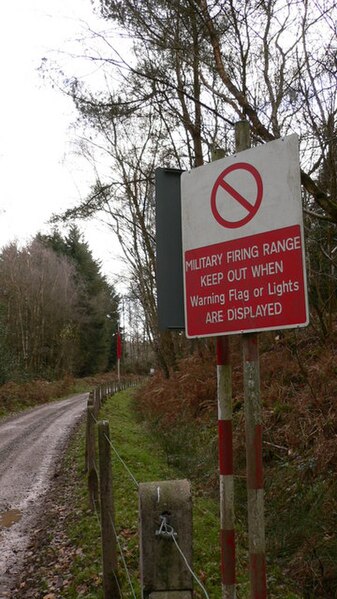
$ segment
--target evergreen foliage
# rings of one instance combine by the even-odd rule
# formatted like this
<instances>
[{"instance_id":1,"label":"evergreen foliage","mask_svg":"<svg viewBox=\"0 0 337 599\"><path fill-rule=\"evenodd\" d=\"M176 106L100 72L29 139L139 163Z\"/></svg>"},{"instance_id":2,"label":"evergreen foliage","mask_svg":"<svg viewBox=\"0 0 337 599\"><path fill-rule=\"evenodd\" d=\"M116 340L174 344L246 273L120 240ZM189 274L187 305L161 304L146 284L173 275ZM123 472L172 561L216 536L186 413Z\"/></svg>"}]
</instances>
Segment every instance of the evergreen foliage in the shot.
<instances>
[{"instance_id":1,"label":"evergreen foliage","mask_svg":"<svg viewBox=\"0 0 337 599\"><path fill-rule=\"evenodd\" d=\"M116 363L116 355L114 334L117 330L118 314L118 298L113 288L102 274L99 263L95 259L77 227L72 227L65 237L57 231L50 235L39 234L32 242L21 248L14 242L2 249L0 256L0 384L10 380L21 381L39 377L52 379L66 374L84 376L105 371Z\"/></svg>"},{"instance_id":2,"label":"evergreen foliage","mask_svg":"<svg viewBox=\"0 0 337 599\"><path fill-rule=\"evenodd\" d=\"M0 304L0 385L5 383L9 379L12 368L12 358L10 349L6 341L7 331L6 320L6 316L5 305Z\"/></svg>"},{"instance_id":3,"label":"evergreen foliage","mask_svg":"<svg viewBox=\"0 0 337 599\"><path fill-rule=\"evenodd\" d=\"M71 226L67 235L63 236L56 230L50 235L40 235L39 239L44 244L60 255L66 256L71 262L75 269L75 282L79 291L78 308L81 317L78 329L78 354L75 374L83 376L107 370L116 362L114 334L117 329L118 317L118 296L101 271L100 264L94 258L78 227Z\"/></svg>"}]
</instances>

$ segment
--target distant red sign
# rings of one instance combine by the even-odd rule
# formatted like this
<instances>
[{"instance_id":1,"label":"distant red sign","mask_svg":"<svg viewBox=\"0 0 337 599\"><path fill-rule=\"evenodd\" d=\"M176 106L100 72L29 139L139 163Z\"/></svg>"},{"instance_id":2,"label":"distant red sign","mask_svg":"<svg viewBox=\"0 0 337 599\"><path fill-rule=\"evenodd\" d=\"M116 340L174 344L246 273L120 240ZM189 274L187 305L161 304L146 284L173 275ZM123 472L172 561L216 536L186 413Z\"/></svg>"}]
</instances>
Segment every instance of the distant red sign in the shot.
<instances>
[{"instance_id":1,"label":"distant red sign","mask_svg":"<svg viewBox=\"0 0 337 599\"><path fill-rule=\"evenodd\" d=\"M211 197L211 208L214 216L218 223L227 228L236 228L241 227L252 219L255 215L260 207L263 195L263 185L261 176L257 169L249 163L240 162L231 165L224 170L218 177L213 187ZM250 177L250 197L245 197L234 187L228 181L228 175L234 171L239 171L235 174L240 177L240 171L245 174L249 173ZM221 215L223 213L230 212L229 207L229 203L237 202L244 210L245 216L237 220L229 220ZM218 203L223 205L221 214L219 213ZM222 192L226 192L225 197L226 201L224 201Z\"/></svg>"},{"instance_id":2,"label":"distant red sign","mask_svg":"<svg viewBox=\"0 0 337 599\"><path fill-rule=\"evenodd\" d=\"M247 332L252 331L278 329L306 324L305 284L302 265L303 251L300 225L292 226L247 237L186 251L185 256L185 284L187 327L187 336L204 336L235 333L241 330Z\"/></svg>"},{"instance_id":3,"label":"distant red sign","mask_svg":"<svg viewBox=\"0 0 337 599\"><path fill-rule=\"evenodd\" d=\"M120 332L118 332L117 335L117 359L120 360L122 356L122 341Z\"/></svg>"}]
</instances>

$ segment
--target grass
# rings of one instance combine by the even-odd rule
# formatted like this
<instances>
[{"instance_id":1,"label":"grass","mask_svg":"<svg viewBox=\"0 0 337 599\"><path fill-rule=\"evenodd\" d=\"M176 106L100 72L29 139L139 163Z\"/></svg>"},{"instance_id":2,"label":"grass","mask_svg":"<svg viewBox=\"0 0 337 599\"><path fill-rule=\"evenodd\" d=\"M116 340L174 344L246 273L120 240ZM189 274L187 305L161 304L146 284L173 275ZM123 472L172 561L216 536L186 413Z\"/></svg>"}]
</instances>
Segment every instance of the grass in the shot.
<instances>
[{"instance_id":1,"label":"grass","mask_svg":"<svg viewBox=\"0 0 337 599\"><path fill-rule=\"evenodd\" d=\"M84 436L83 428L80 434L75 440L68 455L66 467L69 468L71 464L76 463L78 485L76 491L77 515L72 520L68 533L71 542L83 550L74 558L72 569L73 582L63 593L65 598L85 597L86 599L103 597L101 587L102 580L100 534L98 518L88 510L88 502L86 480L83 474ZM130 405L130 393L121 392L108 401L100 411L100 419L108 420L110 424L110 438L113 445L130 469L136 480L142 482L172 478L173 470L167 467L164 454L158 445L154 447L151 437L145 433L142 425L134 420ZM137 596L140 597L139 580L138 532L138 490L136 484L120 461L112 450L114 497L116 514L115 519L117 533L120 541ZM132 596L122 561L120 564L121 582L125 594Z\"/></svg>"},{"instance_id":2,"label":"grass","mask_svg":"<svg viewBox=\"0 0 337 599\"><path fill-rule=\"evenodd\" d=\"M177 450L173 460L167 444L162 445L147 428L146 423L137 418L132 392L125 391L115 395L104 404L99 417L109 421L111 442L138 482L145 482L186 477L186 461L178 459ZM66 468L75 468L77 484L74 491L76 507L68 525L68 535L72 544L78 548L72 561L71 572L71 583L63 591L63 599L74 599L80 597L87 599L102 599L102 582L100 536L98 518L88 510L86 479L83 473L84 451L84 433L82 428L81 434L77 436L68 454ZM193 481L192 489L193 497L194 562L193 569L207 590L210 599L221 599L219 539L218 499L205 492L202 482ZM116 527L136 596L140 598L138 536L138 497L136 484L116 455L112 451L114 488L116 519ZM237 524L238 560L237 599L249 599L249 586L247 574L247 536L244 522L240 519ZM300 598L287 584L287 580L278 565L268 563L268 581L270 596L274 599L296 599ZM120 576L123 594L129 597L133 596L122 562L120 561ZM204 594L195 583L195 595L197 599L203 598ZM181 442L180 453L186 453ZM201 431L201 438L207 436L205 431Z\"/></svg>"}]
</instances>

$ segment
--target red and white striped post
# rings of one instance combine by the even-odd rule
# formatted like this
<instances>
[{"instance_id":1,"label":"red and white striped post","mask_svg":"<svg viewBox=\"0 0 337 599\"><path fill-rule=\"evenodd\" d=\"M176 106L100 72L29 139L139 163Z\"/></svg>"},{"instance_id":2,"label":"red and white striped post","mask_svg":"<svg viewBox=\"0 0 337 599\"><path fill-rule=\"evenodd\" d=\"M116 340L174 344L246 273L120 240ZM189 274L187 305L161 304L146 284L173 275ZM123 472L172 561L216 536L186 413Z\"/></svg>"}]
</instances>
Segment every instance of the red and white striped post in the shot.
<instances>
[{"instance_id":1,"label":"red and white striped post","mask_svg":"<svg viewBox=\"0 0 337 599\"><path fill-rule=\"evenodd\" d=\"M218 413L218 431L220 503L220 532L222 599L236 599L236 566L235 543L234 510L234 488L233 455L232 412L232 385L229 340L227 336L220 336L216 338L217 361L217 391ZM214 148L212 152L212 162L222 158L226 155L223 150Z\"/></svg>"},{"instance_id":2,"label":"red and white striped post","mask_svg":"<svg viewBox=\"0 0 337 599\"><path fill-rule=\"evenodd\" d=\"M235 599L236 594L235 549L234 502L233 444L232 423L232 387L229 342L228 337L222 336L216 338L217 350L217 388L218 410L219 456L220 488L220 515L221 537L221 569L222 595L223 599Z\"/></svg>"},{"instance_id":3,"label":"red and white striped post","mask_svg":"<svg viewBox=\"0 0 337 599\"><path fill-rule=\"evenodd\" d=\"M244 386L245 418L246 452L247 484L248 510L249 556L249 569L250 575L251 599L267 599L266 571L265 540L264 505L263 464L262 457L262 409L260 393L260 381L258 339L257 333L247 333L242 335L243 351ZM250 148L250 141L249 122L241 121L236 124L235 132L236 142L236 152Z\"/></svg>"},{"instance_id":4,"label":"red and white striped post","mask_svg":"<svg viewBox=\"0 0 337 599\"><path fill-rule=\"evenodd\" d=\"M120 332L118 326L117 339L117 377L119 383L120 381L120 365L122 354L122 342Z\"/></svg>"}]
</instances>

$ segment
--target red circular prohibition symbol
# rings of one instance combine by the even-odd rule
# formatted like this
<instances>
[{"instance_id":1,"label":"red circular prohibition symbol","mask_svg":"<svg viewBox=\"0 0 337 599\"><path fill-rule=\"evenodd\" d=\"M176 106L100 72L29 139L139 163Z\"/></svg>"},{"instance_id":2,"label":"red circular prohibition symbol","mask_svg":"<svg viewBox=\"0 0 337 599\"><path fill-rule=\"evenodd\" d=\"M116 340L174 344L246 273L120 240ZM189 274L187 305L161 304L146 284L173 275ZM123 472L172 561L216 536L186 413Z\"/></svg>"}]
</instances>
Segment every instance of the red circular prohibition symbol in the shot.
<instances>
[{"instance_id":1,"label":"red circular prohibition symbol","mask_svg":"<svg viewBox=\"0 0 337 599\"><path fill-rule=\"evenodd\" d=\"M253 218L260 207L263 195L263 184L261 176L255 167L248 163L241 162L233 164L220 173L213 187L211 195L211 208L214 217L221 226L228 228L237 228L243 226ZM244 197L225 180L226 176L233 171L240 170L248 171L252 175L256 184L256 196L251 204L245 197ZM216 205L216 196L219 188L224 190L247 211L247 215L238 221L228 221L221 216Z\"/></svg>"}]
</instances>

